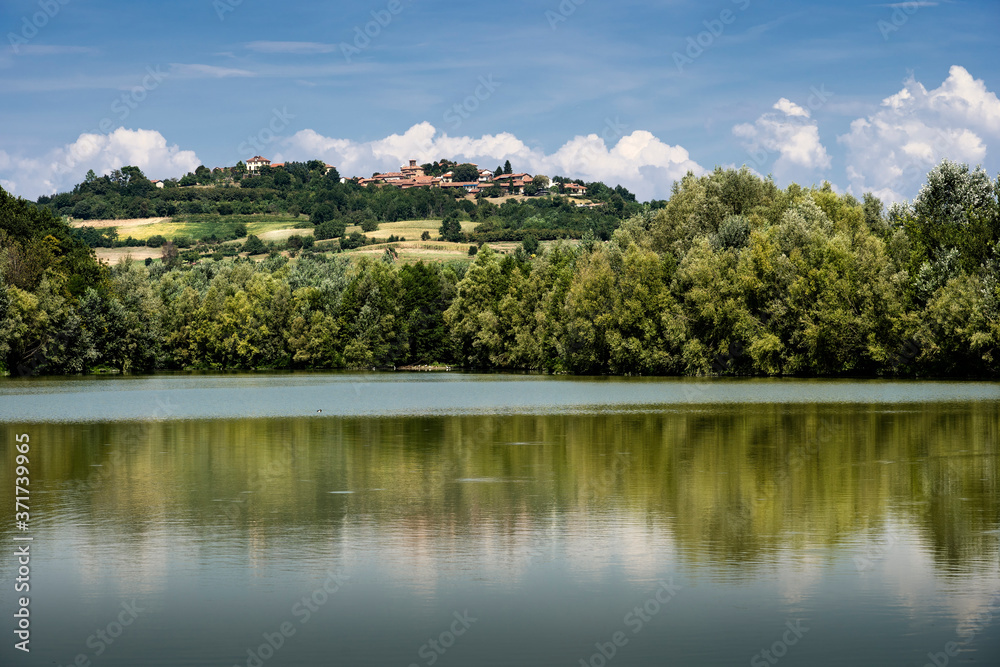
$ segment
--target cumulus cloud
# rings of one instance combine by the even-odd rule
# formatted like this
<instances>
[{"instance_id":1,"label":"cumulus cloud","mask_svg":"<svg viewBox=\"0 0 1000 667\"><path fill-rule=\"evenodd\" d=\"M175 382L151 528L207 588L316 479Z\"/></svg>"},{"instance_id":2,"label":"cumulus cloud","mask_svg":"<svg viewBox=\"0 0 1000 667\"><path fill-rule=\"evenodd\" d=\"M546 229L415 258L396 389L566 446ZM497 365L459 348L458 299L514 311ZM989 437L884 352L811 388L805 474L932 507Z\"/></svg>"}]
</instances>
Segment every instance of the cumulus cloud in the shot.
<instances>
[{"instance_id":1,"label":"cumulus cloud","mask_svg":"<svg viewBox=\"0 0 1000 667\"><path fill-rule=\"evenodd\" d=\"M791 117L800 117L809 118L811 112L785 98L782 98L772 107Z\"/></svg>"},{"instance_id":2,"label":"cumulus cloud","mask_svg":"<svg viewBox=\"0 0 1000 667\"><path fill-rule=\"evenodd\" d=\"M192 171L201 164L194 151L181 150L177 145L168 145L166 139L157 131L120 128L109 134L81 134L76 141L51 151L42 158L27 158L9 155L0 150L0 176L6 190L33 200L43 194L66 191L83 180L88 170L92 169L99 174L106 174L125 165L137 166L150 178L163 178L174 177Z\"/></svg>"},{"instance_id":3,"label":"cumulus cloud","mask_svg":"<svg viewBox=\"0 0 1000 667\"><path fill-rule=\"evenodd\" d=\"M847 174L852 192L856 194L871 191L885 200L899 201L915 194L933 166L945 158L972 164L982 163L988 149L983 137L1000 137L1000 99L963 67L952 66L948 77L938 88L930 90L911 77L899 92L883 100L880 110L874 114L852 121L850 132L837 138L847 148Z\"/></svg>"},{"instance_id":4,"label":"cumulus cloud","mask_svg":"<svg viewBox=\"0 0 1000 667\"><path fill-rule=\"evenodd\" d=\"M699 175L706 172L683 147L668 145L648 131L637 131L621 136L617 128L609 127L605 134L615 137L609 140L595 134L574 137L553 153L530 147L514 135L507 133L477 137L447 135L426 121L412 127L405 132L369 142L360 142L324 136L310 129L301 131L282 142L277 161L320 159L337 166L341 174L367 176L378 171L394 171L411 158L423 163L443 158L477 163L486 168L491 168L509 159L517 171L551 176L558 175L590 181L602 181L610 185L622 184L643 199L668 197L672 183L691 171Z\"/></svg>"},{"instance_id":5,"label":"cumulus cloud","mask_svg":"<svg viewBox=\"0 0 1000 667\"><path fill-rule=\"evenodd\" d=\"M781 98L772 108L776 111L763 114L752 124L746 123L733 127L733 134L740 139L750 158L748 165L762 172L773 154L778 154L771 169L780 180L791 179L802 180L803 170L811 171L827 169L831 166L831 159L820 139L818 124L812 119L809 111L785 98Z\"/></svg>"}]
</instances>

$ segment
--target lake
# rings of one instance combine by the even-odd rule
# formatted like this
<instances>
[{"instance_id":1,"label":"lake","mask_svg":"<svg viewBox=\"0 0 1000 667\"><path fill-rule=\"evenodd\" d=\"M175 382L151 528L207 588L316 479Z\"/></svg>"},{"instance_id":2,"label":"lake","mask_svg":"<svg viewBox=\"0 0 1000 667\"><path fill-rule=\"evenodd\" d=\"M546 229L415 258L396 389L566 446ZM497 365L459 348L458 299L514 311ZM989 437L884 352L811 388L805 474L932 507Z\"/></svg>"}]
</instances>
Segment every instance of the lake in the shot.
<instances>
[{"instance_id":1,"label":"lake","mask_svg":"<svg viewBox=\"0 0 1000 667\"><path fill-rule=\"evenodd\" d=\"M486 666L913 665L1000 665L1000 383L579 378L524 375L307 373L0 379L0 478L14 496L16 435L30 436L30 527L18 531L11 509L2 525L0 665L200 666ZM14 649L18 596L30 595L30 654ZM30 593L16 593L16 545L30 544Z\"/></svg>"}]
</instances>

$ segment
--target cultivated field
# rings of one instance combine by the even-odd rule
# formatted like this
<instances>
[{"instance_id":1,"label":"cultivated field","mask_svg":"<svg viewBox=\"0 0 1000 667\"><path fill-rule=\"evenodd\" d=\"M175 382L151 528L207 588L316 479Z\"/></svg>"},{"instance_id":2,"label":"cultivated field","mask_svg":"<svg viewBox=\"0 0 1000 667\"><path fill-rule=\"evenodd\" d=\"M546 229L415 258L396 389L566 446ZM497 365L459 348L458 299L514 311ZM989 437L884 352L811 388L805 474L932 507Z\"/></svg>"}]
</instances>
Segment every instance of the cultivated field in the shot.
<instances>
[{"instance_id":1,"label":"cultivated field","mask_svg":"<svg viewBox=\"0 0 1000 667\"><path fill-rule=\"evenodd\" d=\"M306 217L294 218L290 216L275 215L271 216L230 216L220 219L216 216L188 216L184 218L156 218L136 220L73 221L73 227L117 228L120 238L129 236L143 240L158 234L169 240L182 236L196 239L231 229L238 223L247 224L248 233L256 235L265 241L281 242L294 235L307 236L312 235L312 229L294 227L294 223L304 221ZM429 262L472 261L468 253L470 244L438 241L440 220L410 220L391 223L381 223L378 230L365 234L378 243L344 253L348 256L381 256L385 251L390 235L407 240L391 243L401 262ZM94 251L100 259L113 265L127 256L138 263L150 258L158 261L161 256L161 248L133 247L129 248L99 248ZM498 252L511 253L517 248L518 243L490 243L491 247ZM336 240L317 241L316 251L320 252L333 250L339 246ZM477 223L464 220L461 228L466 232L473 231ZM361 232L360 226L348 226L345 233ZM426 230L432 240L422 241L421 236Z\"/></svg>"},{"instance_id":2,"label":"cultivated field","mask_svg":"<svg viewBox=\"0 0 1000 667\"><path fill-rule=\"evenodd\" d=\"M232 216L188 216L172 218L154 218L135 220L75 220L70 223L73 227L117 228L119 238L132 237L139 240L144 240L159 234L169 240L181 236L197 239L213 234L220 235L241 223L247 226L248 233L262 237L269 232L293 228L296 223L308 221L305 217L294 217L286 215L264 215L248 216L236 215ZM305 230L297 230L301 234L309 234L310 230Z\"/></svg>"}]
</instances>

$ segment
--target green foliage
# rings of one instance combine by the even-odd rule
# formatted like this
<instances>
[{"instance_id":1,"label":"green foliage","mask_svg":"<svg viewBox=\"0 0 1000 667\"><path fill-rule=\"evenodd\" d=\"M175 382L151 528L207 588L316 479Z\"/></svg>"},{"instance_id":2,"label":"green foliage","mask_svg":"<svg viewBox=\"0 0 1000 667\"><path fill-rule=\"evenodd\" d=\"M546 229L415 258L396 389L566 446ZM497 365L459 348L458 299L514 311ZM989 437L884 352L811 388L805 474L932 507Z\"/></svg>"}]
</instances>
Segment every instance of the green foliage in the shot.
<instances>
[{"instance_id":1,"label":"green foliage","mask_svg":"<svg viewBox=\"0 0 1000 667\"><path fill-rule=\"evenodd\" d=\"M134 373L160 368L364 368L443 362L478 368L633 374L884 376L997 376L1000 372L1000 260L997 185L978 171L945 162L934 170L914 204L885 209L875 196L837 195L830 187L781 189L745 170L722 170L678 182L669 201L642 209L618 226L615 216L578 218L564 197L498 206L487 202L440 209L442 237L464 240L460 221L467 215L478 223L472 240L499 238L522 243L511 255L477 243L469 247L471 265L403 264L391 245L375 259L362 254L328 257L310 251L314 236L291 236L287 247L303 251L292 261L274 252L262 262L235 257L237 244L202 246L179 257L175 243L163 243L162 263L100 268L86 243L109 232L86 228L73 232L47 208L0 195L0 364L13 373L78 373L103 365ZM398 193L390 189L364 194L367 211L337 215L315 227L316 239L341 237L340 248L348 251L373 242L359 231L343 238L344 226L398 215ZM294 183L310 182L349 198L361 194L326 180L323 165L294 165L287 173ZM87 176L87 192L142 184L137 174L124 171L107 177ZM629 192L590 185L587 190L630 207ZM262 255L269 247L251 234L242 249ZM215 261L185 262L211 249ZM573 233L583 237L582 244L558 240ZM539 254L538 240L553 241Z\"/></svg>"},{"instance_id":2,"label":"green foliage","mask_svg":"<svg viewBox=\"0 0 1000 667\"><path fill-rule=\"evenodd\" d=\"M522 240L522 247L525 253L532 255L538 251L539 245L539 240L535 235L529 234Z\"/></svg>"},{"instance_id":3,"label":"green foliage","mask_svg":"<svg viewBox=\"0 0 1000 667\"><path fill-rule=\"evenodd\" d=\"M341 238L340 243L340 248L343 250L351 250L356 249L368 244L369 240L366 236L359 232L355 231L348 236Z\"/></svg>"},{"instance_id":4,"label":"green foliage","mask_svg":"<svg viewBox=\"0 0 1000 667\"><path fill-rule=\"evenodd\" d=\"M462 227L457 215L451 214L443 220L442 224L439 230L440 235L445 241L454 242L460 242L463 237Z\"/></svg>"},{"instance_id":5,"label":"green foliage","mask_svg":"<svg viewBox=\"0 0 1000 667\"><path fill-rule=\"evenodd\" d=\"M712 237L713 246L717 249L731 249L738 250L746 246L749 240L751 228L748 219L742 215L731 215L726 218L720 226L718 233Z\"/></svg>"},{"instance_id":6,"label":"green foliage","mask_svg":"<svg viewBox=\"0 0 1000 667\"><path fill-rule=\"evenodd\" d=\"M342 221L331 220L322 223L316 226L314 233L316 240L323 240L341 237L344 235L346 227Z\"/></svg>"},{"instance_id":7,"label":"green foliage","mask_svg":"<svg viewBox=\"0 0 1000 667\"><path fill-rule=\"evenodd\" d=\"M246 252L250 255L257 255L267 252L267 248L261 239L252 234L248 236L246 241L242 247L242 252Z\"/></svg>"},{"instance_id":8,"label":"green foliage","mask_svg":"<svg viewBox=\"0 0 1000 667\"><path fill-rule=\"evenodd\" d=\"M466 163L467 164L460 164L453 169L453 180L456 182L474 182L478 181L479 175L479 169L475 165Z\"/></svg>"}]
</instances>

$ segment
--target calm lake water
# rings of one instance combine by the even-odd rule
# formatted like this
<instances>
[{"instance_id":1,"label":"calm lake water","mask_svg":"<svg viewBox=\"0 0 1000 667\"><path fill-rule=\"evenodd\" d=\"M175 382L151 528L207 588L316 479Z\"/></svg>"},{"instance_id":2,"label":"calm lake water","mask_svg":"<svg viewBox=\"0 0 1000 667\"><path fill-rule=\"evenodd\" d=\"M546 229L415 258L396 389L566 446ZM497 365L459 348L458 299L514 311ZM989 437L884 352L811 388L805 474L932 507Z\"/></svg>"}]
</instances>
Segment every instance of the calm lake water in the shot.
<instances>
[{"instance_id":1,"label":"calm lake water","mask_svg":"<svg viewBox=\"0 0 1000 667\"><path fill-rule=\"evenodd\" d=\"M521 376L366 374L260 374L0 380L0 477L13 501L15 434L30 434L31 524L28 533L15 530L12 507L0 525L1 665L202 666L483 666L913 665L1000 665L1000 383L624 379ZM14 650L15 540L31 535L31 654Z\"/></svg>"}]
</instances>

